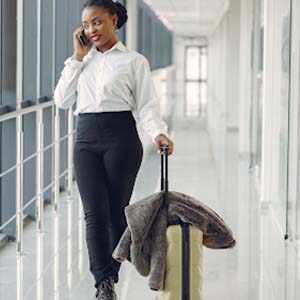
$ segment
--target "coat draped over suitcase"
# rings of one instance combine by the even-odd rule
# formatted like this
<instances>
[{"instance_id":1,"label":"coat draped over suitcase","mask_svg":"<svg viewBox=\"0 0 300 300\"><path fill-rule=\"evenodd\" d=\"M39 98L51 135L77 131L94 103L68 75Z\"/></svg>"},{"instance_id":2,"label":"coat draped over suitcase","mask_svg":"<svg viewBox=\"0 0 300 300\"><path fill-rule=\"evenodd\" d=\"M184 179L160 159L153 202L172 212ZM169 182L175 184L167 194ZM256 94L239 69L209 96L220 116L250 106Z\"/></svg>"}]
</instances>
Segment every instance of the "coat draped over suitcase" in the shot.
<instances>
[{"instance_id":1,"label":"coat draped over suitcase","mask_svg":"<svg viewBox=\"0 0 300 300\"><path fill-rule=\"evenodd\" d=\"M168 191L168 197L169 201L168 212L164 202L164 190L150 195L136 202L125 207L125 213L128 225L118 243L111 256L116 260L120 262L127 260L131 262L139 273L143 276L149 276L148 286L153 290L163 290L164 284L165 263L167 245L166 242L166 230L169 225L177 224L180 220L190 224L203 232L203 245L212 249L222 249L234 247L236 243L231 230L225 222L217 213L202 202L192 197L179 192L172 191Z\"/></svg>"}]
</instances>

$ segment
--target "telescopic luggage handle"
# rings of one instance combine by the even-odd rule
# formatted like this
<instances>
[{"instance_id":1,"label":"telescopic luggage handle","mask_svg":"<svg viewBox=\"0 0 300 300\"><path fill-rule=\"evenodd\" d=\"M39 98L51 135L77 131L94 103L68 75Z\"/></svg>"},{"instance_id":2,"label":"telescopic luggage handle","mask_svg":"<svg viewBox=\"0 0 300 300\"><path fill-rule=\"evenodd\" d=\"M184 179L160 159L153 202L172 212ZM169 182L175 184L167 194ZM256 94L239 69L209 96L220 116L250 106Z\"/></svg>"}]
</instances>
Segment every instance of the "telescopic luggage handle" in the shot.
<instances>
[{"instance_id":1,"label":"telescopic luggage handle","mask_svg":"<svg viewBox=\"0 0 300 300\"><path fill-rule=\"evenodd\" d=\"M162 150L161 155L161 191L165 191L165 197L164 197L167 208L168 209L168 168L168 145L166 144L162 144L161 147Z\"/></svg>"},{"instance_id":2,"label":"telescopic luggage handle","mask_svg":"<svg viewBox=\"0 0 300 300\"><path fill-rule=\"evenodd\" d=\"M167 155L168 145L166 144L162 144L161 149L162 149L161 156L161 191L168 191L168 153Z\"/></svg>"}]
</instances>

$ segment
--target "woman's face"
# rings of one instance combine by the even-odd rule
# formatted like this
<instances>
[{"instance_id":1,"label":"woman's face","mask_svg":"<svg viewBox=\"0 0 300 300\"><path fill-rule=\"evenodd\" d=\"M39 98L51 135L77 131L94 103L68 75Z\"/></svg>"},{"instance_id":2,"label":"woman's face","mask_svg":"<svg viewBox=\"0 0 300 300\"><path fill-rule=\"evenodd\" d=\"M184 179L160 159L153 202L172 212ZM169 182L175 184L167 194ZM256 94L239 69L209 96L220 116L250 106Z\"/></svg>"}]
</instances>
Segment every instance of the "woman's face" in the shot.
<instances>
[{"instance_id":1,"label":"woman's face","mask_svg":"<svg viewBox=\"0 0 300 300\"><path fill-rule=\"evenodd\" d=\"M114 26L117 24L118 18L117 14L112 15L106 10L100 7L94 6L85 8L82 12L82 25L85 30L85 34L95 45L99 49L110 41L110 40L115 39L115 30ZM92 37L95 36L95 38Z\"/></svg>"}]
</instances>

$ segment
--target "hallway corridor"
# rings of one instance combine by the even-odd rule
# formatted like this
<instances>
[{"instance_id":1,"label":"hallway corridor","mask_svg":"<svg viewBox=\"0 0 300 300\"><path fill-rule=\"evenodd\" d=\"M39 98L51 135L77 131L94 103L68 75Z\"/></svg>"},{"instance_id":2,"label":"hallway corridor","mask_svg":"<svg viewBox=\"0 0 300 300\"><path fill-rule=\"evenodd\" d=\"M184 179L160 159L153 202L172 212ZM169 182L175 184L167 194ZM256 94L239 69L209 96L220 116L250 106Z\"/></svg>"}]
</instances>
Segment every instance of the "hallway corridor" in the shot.
<instances>
[{"instance_id":1,"label":"hallway corridor","mask_svg":"<svg viewBox=\"0 0 300 300\"><path fill-rule=\"evenodd\" d=\"M10 0L0 2L0 269L0 300L92 300L95 294L94 281L89 269L84 216L75 176L73 156L78 117L74 111L82 113L131 110L137 122L137 129L144 148L144 154L131 199L131 204L160 190L160 156L156 151L160 140L168 140L167 133L174 144L174 152L169 158L169 189L193 196L215 210L232 230L237 245L232 249L214 250L203 247L203 300L300 300L300 0L102 0ZM119 300L155 300L159 293L149 289L147 278L141 276L128 260L122 264L116 289ZM94 44L89 49L85 47L79 32ZM83 139L91 132L87 129L82 135ZM109 198L119 200L121 194Z\"/></svg>"},{"instance_id":2,"label":"hallway corridor","mask_svg":"<svg viewBox=\"0 0 300 300\"><path fill-rule=\"evenodd\" d=\"M172 133L175 146L174 155L169 158L169 178L170 190L175 190L191 195L204 202L219 213L232 229L237 240L237 246L230 250L213 250L204 248L204 299L209 300L219 299L230 300L247 300L258 299L260 280L269 280L268 274L260 274L260 251L259 247L260 233L260 219L254 219L259 215L257 203L253 190L253 182L249 167L242 159L238 159L236 145L236 132L229 132L226 137L227 143L226 155L224 156L225 180L223 188L220 184L223 179L218 178L207 131L205 129L205 121L194 117L188 117L173 120L174 127ZM60 200L61 209L58 219L60 240L59 241L59 269L58 274L60 283L57 291L61 300L75 300L92 299L94 292L93 281L88 269L87 253L84 243L84 223L78 217L80 207L76 183L74 183L74 200L68 201L64 192ZM121 267L120 280L116 287L119 300L155 300L156 292L150 290L147 284L147 278L140 276L130 263L126 261ZM160 157L152 148L147 150L136 183L131 202L136 201L147 195L159 190L160 182ZM55 299L52 279L54 270L53 241L54 216L50 206L45 208L45 231L42 236L44 253L44 270L42 279L45 299ZM38 281L35 280L36 267L35 258L37 254L36 250L35 227L33 222L25 227L25 245L24 270L26 274L23 288L27 291L25 300L34 298ZM15 299L15 276L16 266L13 262L15 257L15 247L13 244L1 251L0 262L0 281L2 285L0 292L0 299ZM68 216L73 216L71 223L72 245L68 245L67 224ZM276 287L270 287L270 293L276 293ZM67 280L71 280L69 288Z\"/></svg>"}]
</instances>

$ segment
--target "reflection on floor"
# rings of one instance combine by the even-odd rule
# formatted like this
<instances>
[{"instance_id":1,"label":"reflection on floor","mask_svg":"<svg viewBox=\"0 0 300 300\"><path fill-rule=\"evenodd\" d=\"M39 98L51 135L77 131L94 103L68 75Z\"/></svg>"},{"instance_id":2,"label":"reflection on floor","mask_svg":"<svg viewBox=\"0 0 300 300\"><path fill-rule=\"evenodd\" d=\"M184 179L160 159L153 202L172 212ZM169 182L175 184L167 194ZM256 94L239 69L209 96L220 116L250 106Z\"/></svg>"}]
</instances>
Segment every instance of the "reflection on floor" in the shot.
<instances>
[{"instance_id":1,"label":"reflection on floor","mask_svg":"<svg viewBox=\"0 0 300 300\"><path fill-rule=\"evenodd\" d=\"M173 120L173 139L175 147L174 154L169 157L169 181L170 190L176 190L196 197L218 212L232 229L237 240L237 246L230 250L204 250L204 300L222 299L227 300L248 300L299 299L299 278L297 278L297 264L289 264L287 270L283 255L275 253L285 251L279 236L276 250L268 247L262 241L271 239L270 234L276 235L268 226L268 213L260 211L257 197L254 192L253 176L248 168L248 161L237 158L237 132L228 132L226 139L226 154L224 154L225 174L217 174L209 137L203 121L195 116L179 120ZM92 299L95 292L92 277L88 269L87 253L84 238L84 226L77 188L75 183L74 199L69 201L63 193L61 198L59 215L55 216L50 205L45 208L45 231L39 235L41 240L36 238L35 223L26 225L23 264L23 299L64 300L81 300ZM141 277L129 263L125 261L121 268L119 282L116 287L119 300L154 300L156 292L149 290L147 278ZM159 190L160 157L154 150L154 145L150 144L151 150L146 152L136 183L131 202L136 201L147 195ZM0 251L0 299L17 299L15 245L11 244ZM269 269L265 261L268 256L274 256L273 268ZM36 258L40 255L42 278L37 276L38 267ZM291 298L287 282L291 282L295 297ZM39 254L36 249L42 245L43 253ZM55 234L60 237L55 244ZM222 177L223 187L219 186Z\"/></svg>"}]
</instances>

